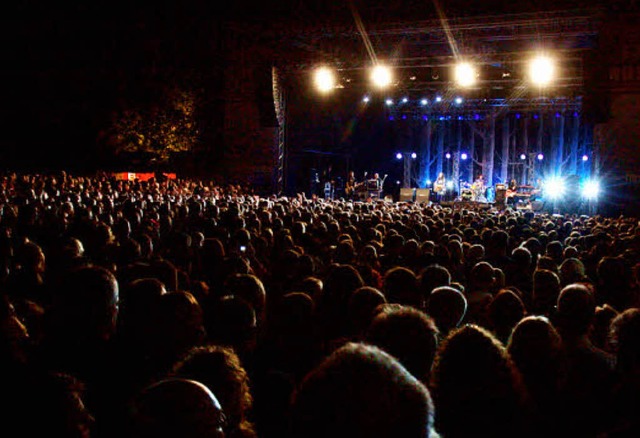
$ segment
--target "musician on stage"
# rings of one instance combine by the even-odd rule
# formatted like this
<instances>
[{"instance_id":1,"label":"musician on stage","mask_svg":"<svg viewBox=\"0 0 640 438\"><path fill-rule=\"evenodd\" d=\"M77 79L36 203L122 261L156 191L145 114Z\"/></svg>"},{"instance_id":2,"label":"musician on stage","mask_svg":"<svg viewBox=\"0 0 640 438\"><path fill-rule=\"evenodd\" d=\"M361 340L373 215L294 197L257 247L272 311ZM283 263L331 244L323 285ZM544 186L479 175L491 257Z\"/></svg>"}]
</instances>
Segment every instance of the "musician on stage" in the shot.
<instances>
[{"instance_id":1,"label":"musician on stage","mask_svg":"<svg viewBox=\"0 0 640 438\"><path fill-rule=\"evenodd\" d=\"M473 196L474 194L474 201L480 201L485 198L485 190L486 190L484 178L482 174L480 174L476 180L474 182L472 186Z\"/></svg>"},{"instance_id":2,"label":"musician on stage","mask_svg":"<svg viewBox=\"0 0 640 438\"><path fill-rule=\"evenodd\" d=\"M350 171L347 178L345 185L345 193L347 197L348 198L352 198L357 184L356 180L355 173L354 171Z\"/></svg>"},{"instance_id":3,"label":"musician on stage","mask_svg":"<svg viewBox=\"0 0 640 438\"><path fill-rule=\"evenodd\" d=\"M511 179L507 187L506 194L505 193L506 203L509 205L515 205L516 201L516 197L518 185L515 179Z\"/></svg>"},{"instance_id":4,"label":"musician on stage","mask_svg":"<svg viewBox=\"0 0 640 438\"><path fill-rule=\"evenodd\" d=\"M439 203L443 199L446 188L446 182L445 177L443 172L440 172L440 173L435 181L434 180L433 187L434 192L436 195L436 199Z\"/></svg>"}]
</instances>

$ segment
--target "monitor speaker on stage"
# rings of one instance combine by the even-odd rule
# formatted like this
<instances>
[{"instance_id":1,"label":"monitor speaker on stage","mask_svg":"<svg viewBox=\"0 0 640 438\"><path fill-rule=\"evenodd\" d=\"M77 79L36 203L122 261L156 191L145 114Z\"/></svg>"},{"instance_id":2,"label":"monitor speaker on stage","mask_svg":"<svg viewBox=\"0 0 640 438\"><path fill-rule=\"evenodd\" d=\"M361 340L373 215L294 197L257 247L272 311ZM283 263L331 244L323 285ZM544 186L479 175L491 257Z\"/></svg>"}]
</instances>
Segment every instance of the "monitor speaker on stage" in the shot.
<instances>
[{"instance_id":1,"label":"monitor speaker on stage","mask_svg":"<svg viewBox=\"0 0 640 438\"><path fill-rule=\"evenodd\" d=\"M506 195L507 189L505 185L501 184L497 184L495 190L495 203L498 204L504 204L506 201Z\"/></svg>"},{"instance_id":2,"label":"monitor speaker on stage","mask_svg":"<svg viewBox=\"0 0 640 438\"><path fill-rule=\"evenodd\" d=\"M429 203L430 201L430 189L428 188L421 188L416 190L416 202L421 203Z\"/></svg>"},{"instance_id":3,"label":"monitor speaker on stage","mask_svg":"<svg viewBox=\"0 0 640 438\"><path fill-rule=\"evenodd\" d=\"M415 193L415 189L411 188L401 188L400 190L399 201L401 202L405 202L414 201Z\"/></svg>"}]
</instances>

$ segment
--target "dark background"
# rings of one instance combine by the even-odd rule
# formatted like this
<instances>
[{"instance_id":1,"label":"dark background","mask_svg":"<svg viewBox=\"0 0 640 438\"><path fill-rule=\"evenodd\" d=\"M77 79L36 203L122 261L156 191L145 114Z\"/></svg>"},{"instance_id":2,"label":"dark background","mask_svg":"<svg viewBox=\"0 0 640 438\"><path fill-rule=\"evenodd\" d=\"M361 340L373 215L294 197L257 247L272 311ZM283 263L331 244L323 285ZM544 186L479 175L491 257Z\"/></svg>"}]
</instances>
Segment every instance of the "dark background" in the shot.
<instances>
[{"instance_id":1,"label":"dark background","mask_svg":"<svg viewBox=\"0 0 640 438\"><path fill-rule=\"evenodd\" d=\"M2 134L0 138L0 158L5 169L51 169L88 170L115 165L106 152L100 149L100 136L115 109L134 103L152 100L166 84L190 80L205 90L207 105L200 116L205 127L201 141L223 143L225 108L224 82L228 47L225 40L227 26L244 22L263 25L270 36L288 22L301 26L329 22L350 23L354 20L345 1L234 1L220 6L209 1L153 2L96 0L89 2L17 1L4 6L1 22L4 60L0 75ZM448 17L584 7L598 1L514 1L492 0L478 2L455 0L442 5ZM355 1L356 8L366 23L436 18L434 3L421 1L375 1ZM633 1L603 2L609 9L633 7ZM223 151L209 148L207 159L215 161ZM258 34L255 42L269 47L269 41L261 41ZM375 131L363 132L358 135L378 135Z\"/></svg>"}]
</instances>

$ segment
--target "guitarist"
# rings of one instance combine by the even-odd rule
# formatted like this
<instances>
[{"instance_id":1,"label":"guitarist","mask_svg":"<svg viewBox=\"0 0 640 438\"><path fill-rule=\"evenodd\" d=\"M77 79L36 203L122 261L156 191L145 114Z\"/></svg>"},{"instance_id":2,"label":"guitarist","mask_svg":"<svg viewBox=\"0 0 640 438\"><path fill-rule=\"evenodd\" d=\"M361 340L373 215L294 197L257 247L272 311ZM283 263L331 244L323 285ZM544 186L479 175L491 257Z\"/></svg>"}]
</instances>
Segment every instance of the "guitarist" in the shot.
<instances>
[{"instance_id":1,"label":"guitarist","mask_svg":"<svg viewBox=\"0 0 640 438\"><path fill-rule=\"evenodd\" d=\"M433 190L436 195L436 197L437 201L441 201L445 192L446 186L446 182L445 177L443 172L440 172L436 180L434 181L433 186Z\"/></svg>"},{"instance_id":2,"label":"guitarist","mask_svg":"<svg viewBox=\"0 0 640 438\"><path fill-rule=\"evenodd\" d=\"M351 198L353 195L357 184L354 171L350 171L347 178L345 185L345 193L348 198Z\"/></svg>"}]
</instances>

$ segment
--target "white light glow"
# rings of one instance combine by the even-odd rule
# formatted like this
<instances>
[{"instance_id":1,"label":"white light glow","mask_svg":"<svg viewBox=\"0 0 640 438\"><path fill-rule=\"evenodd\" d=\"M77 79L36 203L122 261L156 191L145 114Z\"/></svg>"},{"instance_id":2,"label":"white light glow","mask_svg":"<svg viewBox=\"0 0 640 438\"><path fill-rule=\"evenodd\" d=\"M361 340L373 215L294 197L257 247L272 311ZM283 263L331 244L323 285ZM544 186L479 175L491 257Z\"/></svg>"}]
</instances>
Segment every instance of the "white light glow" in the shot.
<instances>
[{"instance_id":1,"label":"white light glow","mask_svg":"<svg viewBox=\"0 0 640 438\"><path fill-rule=\"evenodd\" d=\"M314 80L316 87L319 91L324 93L328 92L336 87L336 79L334 71L326 67L322 67L317 69L314 76Z\"/></svg>"},{"instance_id":2,"label":"white light glow","mask_svg":"<svg viewBox=\"0 0 640 438\"><path fill-rule=\"evenodd\" d=\"M461 159L463 160L467 160L468 156L466 153L462 153L461 155Z\"/></svg>"},{"instance_id":3,"label":"white light glow","mask_svg":"<svg viewBox=\"0 0 640 438\"><path fill-rule=\"evenodd\" d=\"M428 101L427 99L422 99L420 102L422 106L423 106L427 105Z\"/></svg>"},{"instance_id":4,"label":"white light glow","mask_svg":"<svg viewBox=\"0 0 640 438\"><path fill-rule=\"evenodd\" d=\"M454 72L454 77L457 84L462 87L469 87L474 85L476 81L476 76L477 76L475 68L469 63L464 62L456 65Z\"/></svg>"},{"instance_id":5,"label":"white light glow","mask_svg":"<svg viewBox=\"0 0 640 438\"><path fill-rule=\"evenodd\" d=\"M566 190L565 183L563 179L556 177L547 179L544 185L545 196L552 200L557 199L563 196Z\"/></svg>"},{"instance_id":6,"label":"white light glow","mask_svg":"<svg viewBox=\"0 0 640 438\"><path fill-rule=\"evenodd\" d=\"M416 159L417 158L417 154L414 152L411 153L411 158L414 159Z\"/></svg>"},{"instance_id":7,"label":"white light glow","mask_svg":"<svg viewBox=\"0 0 640 438\"><path fill-rule=\"evenodd\" d=\"M396 155L396 159L400 160L402 159L402 155L399 151Z\"/></svg>"},{"instance_id":8,"label":"white light glow","mask_svg":"<svg viewBox=\"0 0 640 438\"><path fill-rule=\"evenodd\" d=\"M524 153L520 155L520 159L523 160L527 159L526 158L526 156Z\"/></svg>"},{"instance_id":9,"label":"white light glow","mask_svg":"<svg viewBox=\"0 0 640 438\"><path fill-rule=\"evenodd\" d=\"M450 190L453 189L453 181L447 181L446 184L446 188Z\"/></svg>"},{"instance_id":10,"label":"white light glow","mask_svg":"<svg viewBox=\"0 0 640 438\"><path fill-rule=\"evenodd\" d=\"M531 82L538 86L546 86L550 84L554 77L555 73L555 65L553 60L546 56L538 56L531 61L529 67L529 75Z\"/></svg>"},{"instance_id":11,"label":"white light glow","mask_svg":"<svg viewBox=\"0 0 640 438\"><path fill-rule=\"evenodd\" d=\"M384 88L390 85L392 78L391 70L387 67L382 65L377 65L379 66L374 67L371 73L371 79L374 85L379 88Z\"/></svg>"},{"instance_id":12,"label":"white light glow","mask_svg":"<svg viewBox=\"0 0 640 438\"><path fill-rule=\"evenodd\" d=\"M585 198L590 200L597 199L600 193L600 185L598 181L594 180L589 180L584 183L582 190L582 194Z\"/></svg>"}]
</instances>

